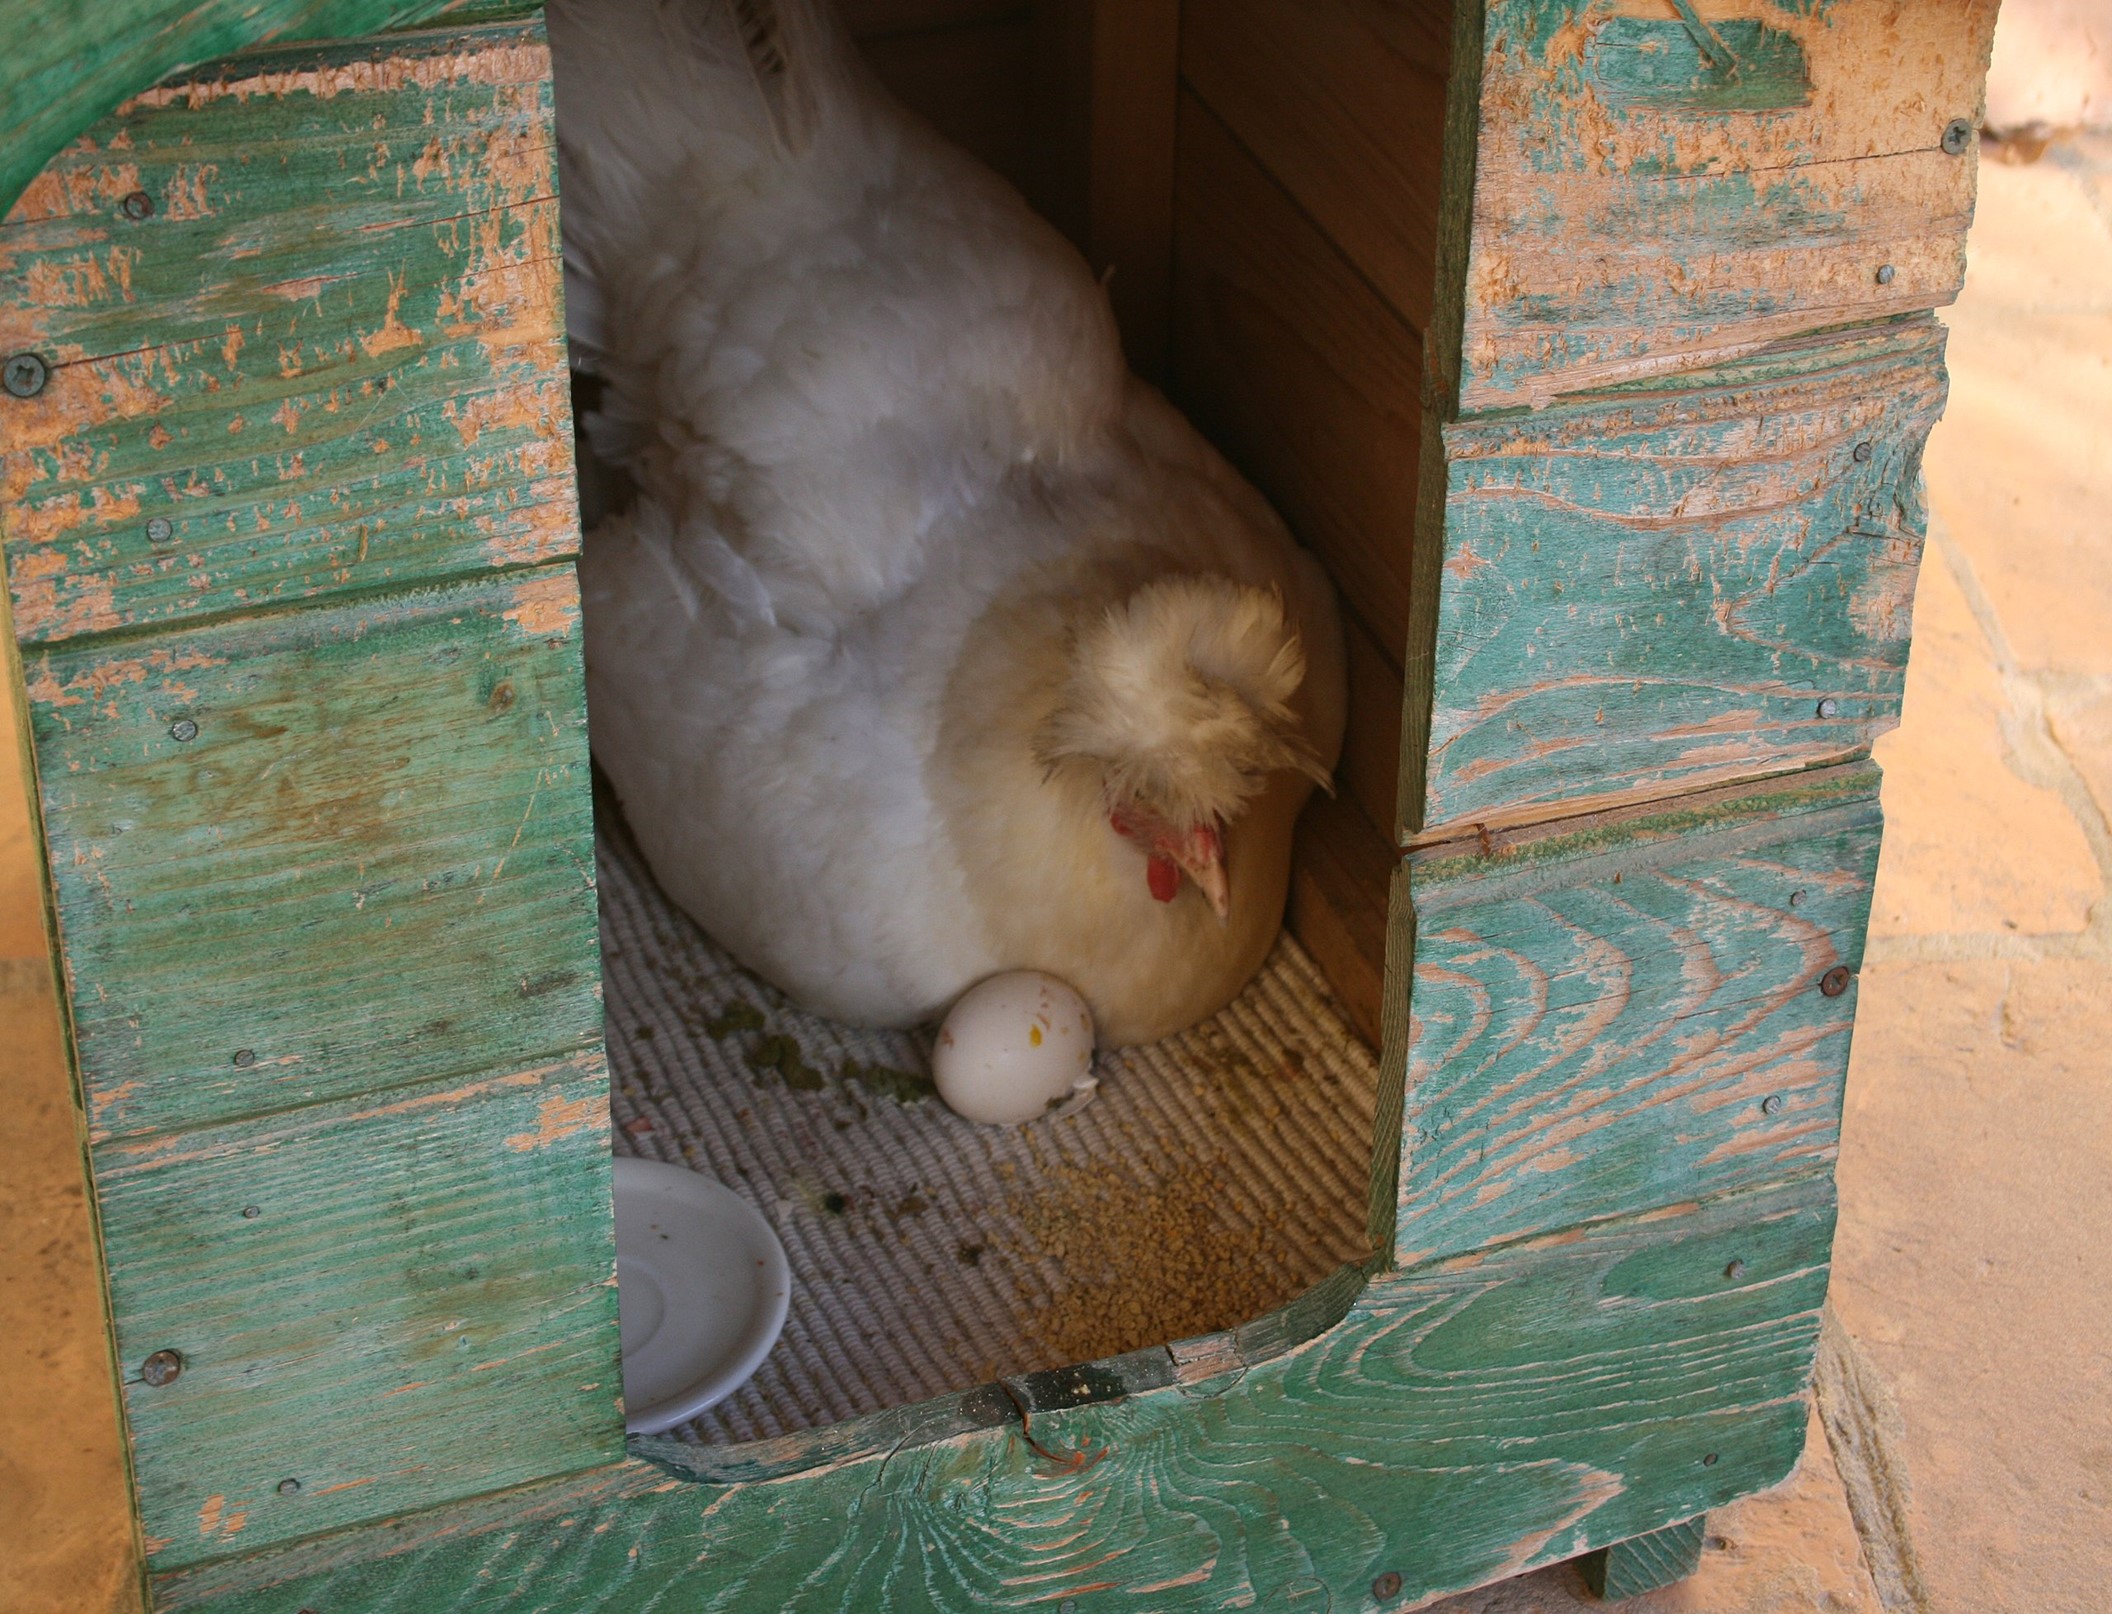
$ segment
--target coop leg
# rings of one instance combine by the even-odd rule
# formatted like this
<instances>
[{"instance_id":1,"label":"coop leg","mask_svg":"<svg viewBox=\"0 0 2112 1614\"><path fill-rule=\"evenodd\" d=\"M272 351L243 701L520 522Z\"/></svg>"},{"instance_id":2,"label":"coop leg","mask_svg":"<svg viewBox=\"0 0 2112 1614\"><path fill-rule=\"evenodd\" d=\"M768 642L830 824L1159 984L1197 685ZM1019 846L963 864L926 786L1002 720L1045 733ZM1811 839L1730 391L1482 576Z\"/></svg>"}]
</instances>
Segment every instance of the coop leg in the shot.
<instances>
[{"instance_id":1,"label":"coop leg","mask_svg":"<svg viewBox=\"0 0 2112 1614\"><path fill-rule=\"evenodd\" d=\"M1579 1560L1588 1588L1595 1596L1610 1601L1625 1599L1669 1585L1693 1573L1699 1566L1707 1515L1701 1515L1644 1535L1622 1541Z\"/></svg>"}]
</instances>

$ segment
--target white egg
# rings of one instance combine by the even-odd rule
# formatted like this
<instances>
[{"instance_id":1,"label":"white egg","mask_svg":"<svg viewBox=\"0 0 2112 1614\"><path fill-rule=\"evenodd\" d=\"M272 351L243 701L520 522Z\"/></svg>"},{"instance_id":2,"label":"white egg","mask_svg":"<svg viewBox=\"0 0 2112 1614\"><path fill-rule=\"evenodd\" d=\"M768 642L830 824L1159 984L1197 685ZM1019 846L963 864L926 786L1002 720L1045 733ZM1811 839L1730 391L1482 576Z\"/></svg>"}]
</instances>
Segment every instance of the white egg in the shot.
<instances>
[{"instance_id":1,"label":"white egg","mask_svg":"<svg viewBox=\"0 0 2112 1614\"><path fill-rule=\"evenodd\" d=\"M933 1060L934 1081L941 1098L962 1117L984 1124L1015 1124L1034 1119L1096 1082L1091 1073L1094 1039L1093 1019L1083 999L1063 981L1038 971L1017 971L994 976L976 985L958 999L942 1023Z\"/></svg>"}]
</instances>

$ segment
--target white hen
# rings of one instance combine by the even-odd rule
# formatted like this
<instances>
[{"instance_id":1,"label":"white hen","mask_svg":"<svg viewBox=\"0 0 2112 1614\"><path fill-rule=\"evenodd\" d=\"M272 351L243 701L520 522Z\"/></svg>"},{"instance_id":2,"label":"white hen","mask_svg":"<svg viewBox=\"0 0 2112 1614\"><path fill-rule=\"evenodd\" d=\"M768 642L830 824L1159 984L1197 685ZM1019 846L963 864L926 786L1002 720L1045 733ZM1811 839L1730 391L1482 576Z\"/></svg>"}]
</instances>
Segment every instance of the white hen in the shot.
<instances>
[{"instance_id":1,"label":"white hen","mask_svg":"<svg viewBox=\"0 0 2112 1614\"><path fill-rule=\"evenodd\" d=\"M741 960L814 1010L852 1022L901 1026L933 1017L970 984L1001 969L1042 968L1082 991L1108 1044L1158 1038L1213 1012L1259 967L1282 918L1293 819L1338 750L1344 706L1339 628L1327 580L1264 504L1156 393L1127 374L1105 297L1078 255L1001 181L891 102L815 0L552 0L568 297L576 358L606 379L592 441L631 473L637 501L588 535L583 558L592 744L663 887Z\"/></svg>"}]
</instances>

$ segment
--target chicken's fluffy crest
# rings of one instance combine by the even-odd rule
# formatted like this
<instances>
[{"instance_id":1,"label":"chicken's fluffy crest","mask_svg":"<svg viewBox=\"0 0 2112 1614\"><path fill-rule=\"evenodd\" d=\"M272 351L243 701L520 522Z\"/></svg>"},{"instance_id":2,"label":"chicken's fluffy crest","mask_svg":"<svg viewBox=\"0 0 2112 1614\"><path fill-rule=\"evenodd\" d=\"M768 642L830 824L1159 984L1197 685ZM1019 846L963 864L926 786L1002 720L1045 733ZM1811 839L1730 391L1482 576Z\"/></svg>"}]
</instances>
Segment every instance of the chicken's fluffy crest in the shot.
<instances>
[{"instance_id":1,"label":"chicken's fluffy crest","mask_svg":"<svg viewBox=\"0 0 2112 1614\"><path fill-rule=\"evenodd\" d=\"M1277 592L1212 576L1178 576L1148 584L1073 636L1068 673L1054 709L1036 734L1036 758L1047 768L1082 760L1099 766L1110 806L1142 800L1178 824L1206 824L1234 818L1274 772L1293 769L1327 786L1329 772L1304 738L1290 703L1306 675L1305 653Z\"/></svg>"}]
</instances>

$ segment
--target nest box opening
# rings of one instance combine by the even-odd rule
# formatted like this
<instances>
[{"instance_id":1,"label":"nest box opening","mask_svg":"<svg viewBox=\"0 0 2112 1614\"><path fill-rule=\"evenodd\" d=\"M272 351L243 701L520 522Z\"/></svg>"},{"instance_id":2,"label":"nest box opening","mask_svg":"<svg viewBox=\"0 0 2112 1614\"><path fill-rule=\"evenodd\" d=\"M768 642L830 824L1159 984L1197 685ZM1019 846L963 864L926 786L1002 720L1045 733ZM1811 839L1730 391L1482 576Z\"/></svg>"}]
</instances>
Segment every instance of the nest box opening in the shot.
<instances>
[{"instance_id":1,"label":"nest box opening","mask_svg":"<svg viewBox=\"0 0 2112 1614\"><path fill-rule=\"evenodd\" d=\"M970 1126L934 1097L928 1033L860 1032L802 1012L738 965L657 889L605 781L597 781L598 859L615 1149L702 1169L746 1194L779 1230L793 1265L792 1311L778 1349L749 1384L680 1432L710 1442L758 1440L999 1380L1171 1345L1207 1366L1214 1334L1252 1324L1370 1256L1390 1238L1400 1094L1379 1076L1383 978L1394 849L1412 531L1450 8L1424 6L1385 23L1428 84L1428 104L1388 108L1389 126L1363 131L1387 187L1428 197L1427 213L1377 218L1298 149L1259 153L1233 133L1233 121L1276 94L1338 95L1338 85L1277 83L1270 36L1301 25L1266 5L1097 4L1064 0L840 0L840 10L881 80L910 108L1007 178L1076 244L1108 287L1132 368L1161 387L1273 503L1335 581L1347 631L1350 719L1333 795L1316 795L1299 824L1284 935L1258 976L1222 1014L1162 1043L1101 1055L1099 1096L1080 1112L1007 1130ZM1393 277L1383 286L1354 266L1335 236L1346 229ZM1339 218L1318 220L1275 169L1337 205ZM583 504L613 499L581 442ZM1307 1333L1332 1323L1328 1304L1308 1304ZM577 376L578 413L593 408L595 379ZM1369 118L1350 96L1341 117Z\"/></svg>"}]
</instances>

